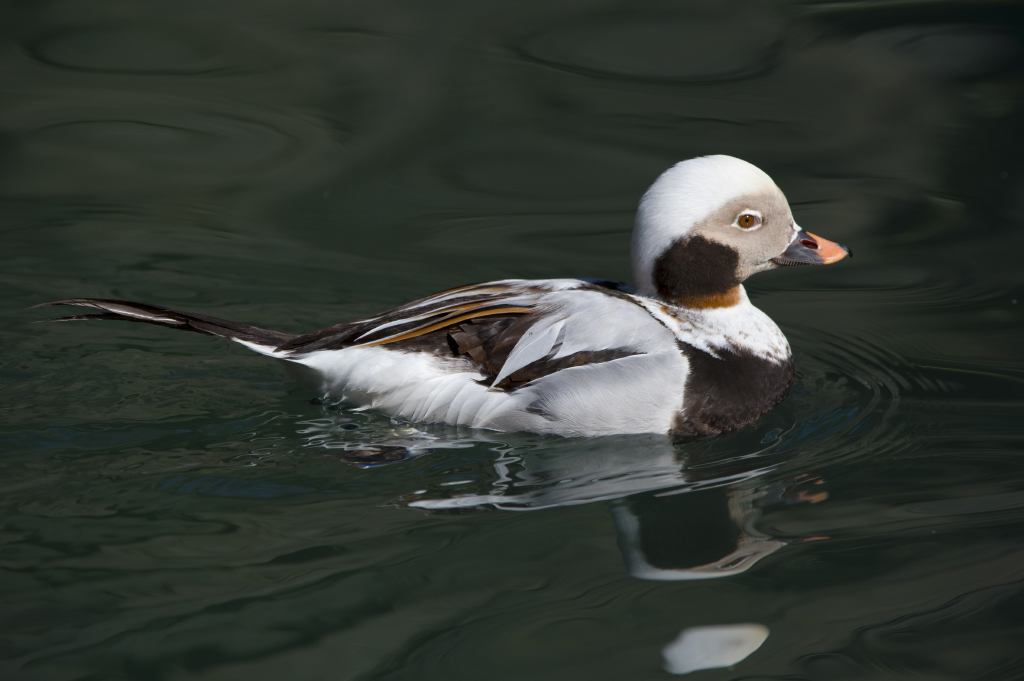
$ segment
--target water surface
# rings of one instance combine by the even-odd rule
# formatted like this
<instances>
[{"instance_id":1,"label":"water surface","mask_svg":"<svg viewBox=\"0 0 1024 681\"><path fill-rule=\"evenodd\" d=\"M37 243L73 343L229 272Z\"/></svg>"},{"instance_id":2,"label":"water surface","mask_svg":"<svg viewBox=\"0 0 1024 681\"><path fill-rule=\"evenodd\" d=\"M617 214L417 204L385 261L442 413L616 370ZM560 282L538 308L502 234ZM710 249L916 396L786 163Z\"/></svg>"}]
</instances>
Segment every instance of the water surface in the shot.
<instances>
[{"instance_id":1,"label":"water surface","mask_svg":"<svg viewBox=\"0 0 1024 681\"><path fill-rule=\"evenodd\" d=\"M750 2L344 3L303 2L134 4L89 1L5 5L0 11L0 280L3 284L0 427L2 509L0 675L24 680L337 679L660 679L691 670L726 635L755 640L730 667L691 672L700 679L1008 679L1024 675L1024 337L1024 172L1024 15L1015 4ZM393 423L378 413L313 402L270 361L217 339L131 324L33 325L35 303L76 296L138 299L296 333L358 318L454 285L499 278L581 276L627 280L631 215L644 188L672 162L709 152L737 155L765 168L786 192L803 227L853 247L857 258L832 267L766 273L748 281L750 295L788 334L797 362L796 387L781 406L742 432L683 446L650 436L570 439ZM409 456L377 466L357 450L382 441L402 446Z\"/></svg>"}]
</instances>

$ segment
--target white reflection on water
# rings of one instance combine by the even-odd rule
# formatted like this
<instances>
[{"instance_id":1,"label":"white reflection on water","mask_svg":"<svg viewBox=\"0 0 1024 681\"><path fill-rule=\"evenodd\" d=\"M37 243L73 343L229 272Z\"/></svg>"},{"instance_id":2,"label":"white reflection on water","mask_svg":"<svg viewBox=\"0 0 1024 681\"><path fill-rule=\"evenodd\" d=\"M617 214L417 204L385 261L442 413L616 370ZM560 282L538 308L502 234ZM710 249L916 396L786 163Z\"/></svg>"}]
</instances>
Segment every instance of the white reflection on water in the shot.
<instances>
[{"instance_id":1,"label":"white reflection on water","mask_svg":"<svg viewBox=\"0 0 1024 681\"><path fill-rule=\"evenodd\" d=\"M408 506L432 510L451 509L487 505L506 510L529 510L567 506L619 499L634 494L671 488L701 488L738 482L759 476L771 468L775 460L758 456L770 449L743 455L750 463L739 468L725 467L718 476L696 478L685 471L681 451L665 436L641 436L628 438L604 438L551 440L542 452L507 452L493 463L499 478L491 493L440 498L421 498L409 502Z\"/></svg>"},{"instance_id":2,"label":"white reflection on water","mask_svg":"<svg viewBox=\"0 0 1024 681\"><path fill-rule=\"evenodd\" d=\"M674 674L686 674L697 670L727 667L738 663L748 657L762 645L769 635L769 628L760 624L734 624L685 628L676 639L662 650L666 665L666 670Z\"/></svg>"}]
</instances>

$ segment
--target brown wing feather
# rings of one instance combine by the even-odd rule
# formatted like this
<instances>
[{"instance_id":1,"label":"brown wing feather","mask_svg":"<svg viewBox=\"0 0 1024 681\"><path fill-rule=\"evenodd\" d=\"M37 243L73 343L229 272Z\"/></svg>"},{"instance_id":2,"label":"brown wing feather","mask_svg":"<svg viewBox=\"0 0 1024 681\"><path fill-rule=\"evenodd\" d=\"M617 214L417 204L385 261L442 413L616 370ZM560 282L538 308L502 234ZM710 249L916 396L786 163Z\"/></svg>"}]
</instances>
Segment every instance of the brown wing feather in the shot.
<instances>
[{"instance_id":1,"label":"brown wing feather","mask_svg":"<svg viewBox=\"0 0 1024 681\"><path fill-rule=\"evenodd\" d=\"M364 347L387 344L409 339L460 323L459 322L488 316L518 314L524 314L532 312L534 308L524 307L513 307L486 308L479 307L463 314L451 314L444 316L441 320L432 322L415 328L409 331L377 340L358 344L353 347Z\"/></svg>"},{"instance_id":2,"label":"brown wing feather","mask_svg":"<svg viewBox=\"0 0 1024 681\"><path fill-rule=\"evenodd\" d=\"M536 313L514 318L475 319L448 330L449 343L458 355L467 355L480 369L489 385L500 372L511 352L525 334L542 316ZM568 368L611 361L641 353L622 348L593 351L582 351L554 359L560 346L556 345L548 355L514 372L492 387L510 391L538 379Z\"/></svg>"},{"instance_id":3,"label":"brown wing feather","mask_svg":"<svg viewBox=\"0 0 1024 681\"><path fill-rule=\"evenodd\" d=\"M518 297L544 291L540 288L525 282L498 284L491 282L452 289L408 303L373 317L341 324L292 338L276 349L290 353L340 349L360 345L395 343L474 317L524 313L533 310L528 305L507 303L510 296Z\"/></svg>"}]
</instances>

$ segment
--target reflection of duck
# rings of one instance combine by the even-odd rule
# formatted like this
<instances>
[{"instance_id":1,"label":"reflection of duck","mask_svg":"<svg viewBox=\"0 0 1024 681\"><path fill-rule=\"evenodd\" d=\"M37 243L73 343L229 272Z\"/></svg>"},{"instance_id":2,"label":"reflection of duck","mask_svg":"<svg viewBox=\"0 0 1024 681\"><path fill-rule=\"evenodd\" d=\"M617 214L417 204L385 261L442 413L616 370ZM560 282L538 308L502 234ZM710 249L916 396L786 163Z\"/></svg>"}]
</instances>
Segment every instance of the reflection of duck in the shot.
<instances>
[{"instance_id":1,"label":"reflection of duck","mask_svg":"<svg viewBox=\"0 0 1024 681\"><path fill-rule=\"evenodd\" d=\"M679 450L664 436L612 436L607 438L554 440L546 441L543 448L506 454L494 462L497 480L487 494L458 495L441 498L428 494L407 498L406 505L432 510L491 505L507 510L527 510L576 505L615 499L632 494L668 488L684 487L692 483L682 469Z\"/></svg>"},{"instance_id":2,"label":"reflection of duck","mask_svg":"<svg viewBox=\"0 0 1024 681\"><path fill-rule=\"evenodd\" d=\"M769 536L756 527L765 510L802 502L817 503L828 497L818 486L810 493L802 486L813 481L802 476L768 484L760 483L757 479L796 453L765 450L720 461L706 460L700 453L675 446L666 438L634 436L555 442L542 450L504 457L495 462L497 478L490 493L451 495L450 488L423 491L403 498L403 505L434 511L490 506L505 510L535 510L609 500L618 540L627 568L633 577L662 581L704 579L739 574L790 542Z\"/></svg>"},{"instance_id":3,"label":"reflection of duck","mask_svg":"<svg viewBox=\"0 0 1024 681\"><path fill-rule=\"evenodd\" d=\"M408 304L378 316L298 336L156 306L113 300L71 299L59 303L102 309L102 313L62 318L131 320L228 337L256 351L303 366L321 392L413 421L440 422L506 431L518 430L567 435L668 433L687 438L742 428L781 401L792 386L793 370L789 345L776 324L749 302L741 282L752 274L785 265L831 263L848 255L846 248L806 233L796 225L784 195L766 174L746 162L724 155L684 161L664 173L644 195L637 216L632 248L634 291L612 283L577 280L499 281L454 289Z\"/></svg>"},{"instance_id":4,"label":"reflection of duck","mask_svg":"<svg viewBox=\"0 0 1024 681\"><path fill-rule=\"evenodd\" d=\"M662 581L690 580L720 577L744 572L758 561L785 546L787 542L772 538L756 529L756 522L761 516L760 502L772 492L770 487L759 487L752 490L739 488L715 489L664 497L645 497L619 500L611 506L621 550L630 574L637 578Z\"/></svg>"}]
</instances>

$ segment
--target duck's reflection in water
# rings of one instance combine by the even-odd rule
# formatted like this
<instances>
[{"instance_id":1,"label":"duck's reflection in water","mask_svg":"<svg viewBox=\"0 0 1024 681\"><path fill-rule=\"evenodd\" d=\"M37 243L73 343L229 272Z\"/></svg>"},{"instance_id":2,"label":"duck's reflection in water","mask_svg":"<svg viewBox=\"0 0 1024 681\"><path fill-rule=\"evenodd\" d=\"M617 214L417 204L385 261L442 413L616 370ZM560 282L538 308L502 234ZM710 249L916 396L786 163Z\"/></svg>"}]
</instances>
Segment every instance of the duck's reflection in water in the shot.
<instances>
[{"instance_id":1,"label":"duck's reflection in water","mask_svg":"<svg viewBox=\"0 0 1024 681\"><path fill-rule=\"evenodd\" d=\"M775 538L757 529L763 512L797 503L816 503L828 497L818 481L802 475L770 482L761 477L795 456L795 452L758 451L740 456L715 455L711 446L691 445L679 446L662 437L616 437L581 441L575 439L546 444L545 448L522 453L509 450L494 462L497 479L489 493L442 497L444 490L422 490L403 499L405 506L436 511L482 506L521 511L609 501L620 548L629 573L636 578L654 580L689 580L722 577L744 572L760 560L799 538Z\"/></svg>"},{"instance_id":2,"label":"duck's reflection in water","mask_svg":"<svg viewBox=\"0 0 1024 681\"><path fill-rule=\"evenodd\" d=\"M306 422L310 445L334 450L330 457L364 468L430 456L437 457L429 473L418 469L425 488L401 496L399 505L435 513L450 513L480 507L511 511L534 511L607 501L625 568L633 578L666 582L730 577L744 572L789 544L810 538L771 535L769 515L795 504L814 504L827 499L824 481L801 472L799 454L813 456L820 431L807 421L792 427L747 432L724 438L680 445L663 436L620 436L586 439L555 438L414 427L393 423L375 430L364 427L346 430L357 415ZM768 627L755 621L702 623L692 622L672 640L664 639L661 651L665 671L674 674L729 667L753 655L769 637ZM477 454L450 456L457 466L447 466L444 450L461 449ZM476 485L475 493L458 492L465 485ZM836 418L852 418L850 414L837 412ZM497 452L495 459L479 454Z\"/></svg>"},{"instance_id":3,"label":"duck's reflection in water","mask_svg":"<svg viewBox=\"0 0 1024 681\"><path fill-rule=\"evenodd\" d=\"M708 490L659 498L622 499L612 503L611 508L620 547L629 573L636 578L663 581L705 579L725 576L745 571L761 559L783 547L787 542L769 537L756 529L756 522L761 516L760 502L770 495L769 487L750 490L725 488Z\"/></svg>"}]
</instances>

